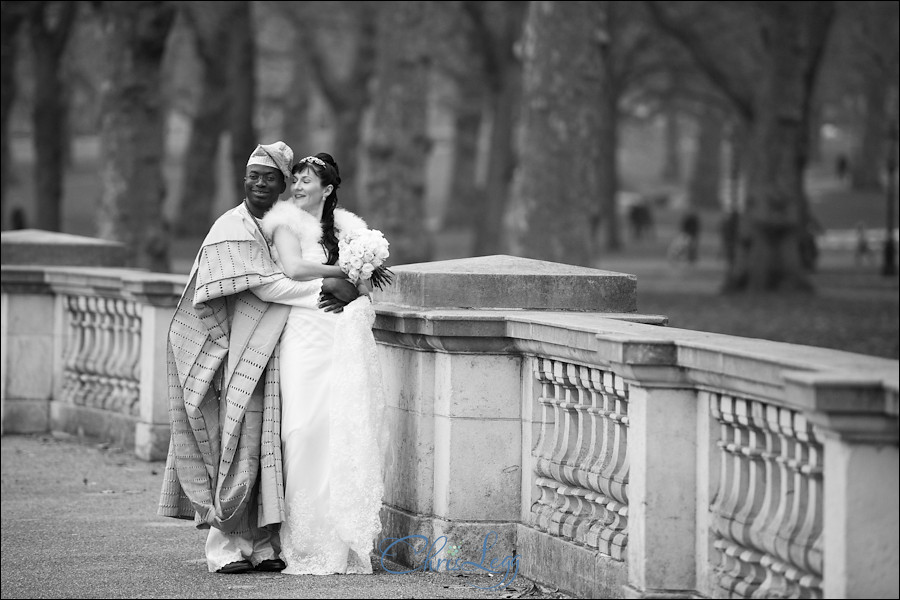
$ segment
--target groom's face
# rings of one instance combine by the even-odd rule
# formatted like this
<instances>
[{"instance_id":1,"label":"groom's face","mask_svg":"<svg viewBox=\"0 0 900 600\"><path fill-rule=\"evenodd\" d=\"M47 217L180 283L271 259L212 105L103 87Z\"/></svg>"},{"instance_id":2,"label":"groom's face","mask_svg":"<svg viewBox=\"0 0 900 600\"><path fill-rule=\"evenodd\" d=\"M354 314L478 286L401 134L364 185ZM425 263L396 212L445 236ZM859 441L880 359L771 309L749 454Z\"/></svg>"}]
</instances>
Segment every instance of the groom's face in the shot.
<instances>
[{"instance_id":1,"label":"groom's face","mask_svg":"<svg viewBox=\"0 0 900 600\"><path fill-rule=\"evenodd\" d=\"M282 172L276 168L263 165L252 164L247 166L244 181L244 189L247 200L255 207L265 212L277 201L281 193L285 192L286 186Z\"/></svg>"}]
</instances>

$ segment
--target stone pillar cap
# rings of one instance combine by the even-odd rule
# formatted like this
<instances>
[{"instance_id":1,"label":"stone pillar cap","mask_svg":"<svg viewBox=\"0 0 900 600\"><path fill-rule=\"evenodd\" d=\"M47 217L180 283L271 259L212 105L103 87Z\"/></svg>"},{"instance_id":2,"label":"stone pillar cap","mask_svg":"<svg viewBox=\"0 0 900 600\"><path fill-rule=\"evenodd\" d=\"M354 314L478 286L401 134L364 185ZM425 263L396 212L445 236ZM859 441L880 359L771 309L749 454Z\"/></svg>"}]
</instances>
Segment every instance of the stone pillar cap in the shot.
<instances>
[{"instance_id":1,"label":"stone pillar cap","mask_svg":"<svg viewBox=\"0 0 900 600\"><path fill-rule=\"evenodd\" d=\"M397 305L428 309L447 308L546 310L628 313L636 312L636 298L637 278L633 275L564 264L505 255L488 256L393 266L394 282L383 291L375 290L374 301Z\"/></svg>"},{"instance_id":2,"label":"stone pillar cap","mask_svg":"<svg viewBox=\"0 0 900 600\"><path fill-rule=\"evenodd\" d=\"M126 257L125 246L120 242L36 229L2 231L2 264L7 265L89 266L94 267L121 267L125 265Z\"/></svg>"}]
</instances>

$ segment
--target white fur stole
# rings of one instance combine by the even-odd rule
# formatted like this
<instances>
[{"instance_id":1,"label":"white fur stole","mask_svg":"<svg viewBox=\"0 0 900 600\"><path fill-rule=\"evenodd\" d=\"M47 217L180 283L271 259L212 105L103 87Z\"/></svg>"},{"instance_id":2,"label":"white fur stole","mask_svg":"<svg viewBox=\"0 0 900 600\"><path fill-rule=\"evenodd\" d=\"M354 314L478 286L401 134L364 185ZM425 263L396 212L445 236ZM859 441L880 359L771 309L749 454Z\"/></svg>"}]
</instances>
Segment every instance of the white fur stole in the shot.
<instances>
[{"instance_id":1,"label":"white fur stole","mask_svg":"<svg viewBox=\"0 0 900 600\"><path fill-rule=\"evenodd\" d=\"M338 238L342 232L347 232L359 229L367 229L367 224L363 219L351 212L337 207L334 212L334 218L335 228L337 231Z\"/></svg>"},{"instance_id":2,"label":"white fur stole","mask_svg":"<svg viewBox=\"0 0 900 600\"><path fill-rule=\"evenodd\" d=\"M277 229L284 227L294 234L300 241L303 247L313 244L319 244L323 235L321 223L314 216L297 206L290 200L278 201L264 216L260 222L264 234L271 246L274 239L274 234ZM334 219L336 234L339 238L341 233L368 228L364 220L353 213L344 209L336 208L334 212Z\"/></svg>"},{"instance_id":3,"label":"white fur stole","mask_svg":"<svg viewBox=\"0 0 900 600\"><path fill-rule=\"evenodd\" d=\"M286 228L300 240L302 245L313 244L318 244L322 237L322 228L320 222L313 216L304 210L298 207L291 200L277 202L264 216L260 222L262 230L271 246L273 242L275 231L280 228Z\"/></svg>"}]
</instances>

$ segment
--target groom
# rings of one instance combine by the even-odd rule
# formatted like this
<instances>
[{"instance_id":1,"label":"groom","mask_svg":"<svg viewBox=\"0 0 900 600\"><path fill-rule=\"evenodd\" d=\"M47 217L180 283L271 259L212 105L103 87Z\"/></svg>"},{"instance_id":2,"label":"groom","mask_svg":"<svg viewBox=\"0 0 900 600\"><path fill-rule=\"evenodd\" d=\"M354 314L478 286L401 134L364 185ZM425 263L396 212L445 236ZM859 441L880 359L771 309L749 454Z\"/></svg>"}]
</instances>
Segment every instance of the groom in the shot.
<instances>
[{"instance_id":1,"label":"groom","mask_svg":"<svg viewBox=\"0 0 900 600\"><path fill-rule=\"evenodd\" d=\"M248 160L244 181L245 200L218 218L210 229L193 264L189 278L170 325L167 345L171 439L158 511L161 516L193 519L198 527L210 529L205 547L209 572L240 573L252 570L279 571L286 567L280 557L278 530L285 514L281 451L278 341L292 304L319 308L338 312L359 293L347 279L318 279L302 282L288 279L276 265L258 222L287 188L294 152L281 141L257 147Z\"/></svg>"}]
</instances>

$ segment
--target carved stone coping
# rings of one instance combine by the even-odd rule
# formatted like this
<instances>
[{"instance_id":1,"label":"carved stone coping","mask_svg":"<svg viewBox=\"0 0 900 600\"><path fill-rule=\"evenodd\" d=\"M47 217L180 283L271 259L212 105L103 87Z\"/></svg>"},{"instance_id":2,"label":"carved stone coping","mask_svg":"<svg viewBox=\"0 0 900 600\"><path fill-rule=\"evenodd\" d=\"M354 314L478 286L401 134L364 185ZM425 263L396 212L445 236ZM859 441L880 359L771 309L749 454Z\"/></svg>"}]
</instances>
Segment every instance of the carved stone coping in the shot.
<instances>
[{"instance_id":1,"label":"carved stone coping","mask_svg":"<svg viewBox=\"0 0 900 600\"><path fill-rule=\"evenodd\" d=\"M374 298L377 302L419 308L455 308L582 311L617 313L634 313L637 309L637 278L633 275L511 256L498 255L405 265L390 268L395 272L394 283L383 291L376 291Z\"/></svg>"},{"instance_id":2,"label":"carved stone coping","mask_svg":"<svg viewBox=\"0 0 900 600\"><path fill-rule=\"evenodd\" d=\"M2 264L9 265L80 266L91 267L123 267L127 258L124 243L95 238L35 229L13 231L5 231L0 234L0 246L2 246Z\"/></svg>"},{"instance_id":3,"label":"carved stone coping","mask_svg":"<svg viewBox=\"0 0 900 600\"><path fill-rule=\"evenodd\" d=\"M382 343L419 349L453 353L490 353L534 355L611 369L627 380L644 387L680 388L702 390L754 399L800 411L828 431L866 441L898 441L898 361L823 348L658 326L666 321L663 317L649 315L543 311L453 310L419 310L376 304L375 336Z\"/></svg>"},{"instance_id":4,"label":"carved stone coping","mask_svg":"<svg viewBox=\"0 0 900 600\"><path fill-rule=\"evenodd\" d=\"M130 299L146 304L160 307L175 306L187 282L187 275L159 273L127 268L81 267L51 267L34 265L24 266L4 266L2 268L2 292L7 293L62 294L85 295Z\"/></svg>"}]
</instances>

